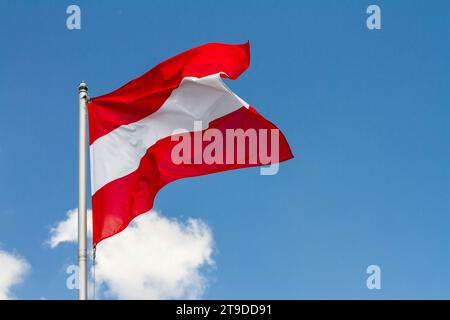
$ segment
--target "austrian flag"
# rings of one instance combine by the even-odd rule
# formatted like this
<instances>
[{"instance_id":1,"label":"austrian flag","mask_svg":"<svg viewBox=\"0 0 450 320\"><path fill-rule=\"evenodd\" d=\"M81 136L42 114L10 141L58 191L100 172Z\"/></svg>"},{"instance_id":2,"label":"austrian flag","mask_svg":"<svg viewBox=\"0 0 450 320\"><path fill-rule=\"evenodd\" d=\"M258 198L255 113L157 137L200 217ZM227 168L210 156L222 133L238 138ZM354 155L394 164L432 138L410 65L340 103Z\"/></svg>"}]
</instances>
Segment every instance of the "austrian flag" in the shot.
<instances>
[{"instance_id":1,"label":"austrian flag","mask_svg":"<svg viewBox=\"0 0 450 320\"><path fill-rule=\"evenodd\" d=\"M120 232L137 216L152 209L156 194L165 185L175 180L245 167L275 164L293 158L289 145L281 132L246 102L231 91L223 82L223 78L236 79L248 68L250 61L250 44L234 45L211 43L188 50L161 63L146 73L110 93L91 99L88 105L90 144L93 219L93 241L95 246L102 240Z\"/></svg>"}]
</instances>

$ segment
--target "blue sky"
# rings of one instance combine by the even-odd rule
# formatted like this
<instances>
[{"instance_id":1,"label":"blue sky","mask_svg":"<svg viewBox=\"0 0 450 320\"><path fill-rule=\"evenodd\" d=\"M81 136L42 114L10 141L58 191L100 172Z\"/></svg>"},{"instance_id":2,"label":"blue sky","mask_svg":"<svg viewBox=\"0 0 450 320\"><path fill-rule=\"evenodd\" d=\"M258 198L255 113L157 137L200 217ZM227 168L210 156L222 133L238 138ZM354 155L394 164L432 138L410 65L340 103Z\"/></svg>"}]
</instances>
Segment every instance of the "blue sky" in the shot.
<instances>
[{"instance_id":1,"label":"blue sky","mask_svg":"<svg viewBox=\"0 0 450 320\"><path fill-rule=\"evenodd\" d=\"M75 1L82 11L82 29L69 31L66 27L68 1L4 1L0 1L0 111L0 249L22 255L33 268L23 283L13 288L15 297L26 299L68 299L76 297L76 291L66 290L66 265L76 262L76 247L68 245L51 251L45 243L51 227L77 204L77 85L82 80L88 82L91 96L107 93L173 55L206 42L242 43L249 40L251 45L251 66L238 81L227 82L233 90L281 129L291 145L295 158L282 164L278 176L260 176L257 168L233 171L174 182L163 189L156 198L155 209L172 218L194 217L205 221L212 229L216 249L214 257L217 266L206 275L212 280L202 297L207 299L234 298L276 299L325 298L450 298L450 3L445 1L145 1ZM368 290L366 286L366 267L372 264L380 265L382 272L382 290ZM366 8L370 3L381 6L382 30L366 29Z\"/></svg>"}]
</instances>

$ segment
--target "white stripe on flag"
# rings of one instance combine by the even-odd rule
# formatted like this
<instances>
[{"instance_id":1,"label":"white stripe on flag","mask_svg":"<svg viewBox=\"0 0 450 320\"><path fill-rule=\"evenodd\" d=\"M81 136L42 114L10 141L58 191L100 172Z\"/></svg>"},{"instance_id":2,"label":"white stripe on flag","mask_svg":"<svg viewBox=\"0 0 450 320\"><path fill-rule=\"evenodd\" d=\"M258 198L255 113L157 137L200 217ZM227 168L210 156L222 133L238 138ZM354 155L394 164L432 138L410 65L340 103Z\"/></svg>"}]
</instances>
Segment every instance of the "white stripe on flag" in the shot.
<instances>
[{"instance_id":1,"label":"white stripe on flag","mask_svg":"<svg viewBox=\"0 0 450 320\"><path fill-rule=\"evenodd\" d=\"M91 169L91 189L93 194L108 183L131 173L138 168L140 161L148 149L158 141L169 136L177 129L183 129L194 132L194 121L202 121L204 130L208 127L209 123L242 107L249 108L248 104L231 91L225 84L218 73L201 78L191 77L184 77L179 86L156 112L136 122L121 126L96 140L90 147Z\"/></svg>"}]
</instances>

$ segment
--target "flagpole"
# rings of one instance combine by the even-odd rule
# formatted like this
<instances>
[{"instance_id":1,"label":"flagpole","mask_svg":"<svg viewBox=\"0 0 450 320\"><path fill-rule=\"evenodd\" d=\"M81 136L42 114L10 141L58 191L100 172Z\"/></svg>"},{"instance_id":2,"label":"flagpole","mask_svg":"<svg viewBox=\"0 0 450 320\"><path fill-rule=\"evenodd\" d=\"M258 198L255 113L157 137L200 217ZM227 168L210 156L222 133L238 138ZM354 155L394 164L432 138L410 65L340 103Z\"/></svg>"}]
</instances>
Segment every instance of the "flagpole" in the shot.
<instances>
[{"instance_id":1,"label":"flagpole","mask_svg":"<svg viewBox=\"0 0 450 320\"><path fill-rule=\"evenodd\" d=\"M86 130L87 108L88 95L87 94L88 88L86 83L82 82L79 86L79 148L78 171L78 258L79 268L78 272L79 300L87 300L87 207L86 203L87 187L86 183L87 169L87 149Z\"/></svg>"}]
</instances>

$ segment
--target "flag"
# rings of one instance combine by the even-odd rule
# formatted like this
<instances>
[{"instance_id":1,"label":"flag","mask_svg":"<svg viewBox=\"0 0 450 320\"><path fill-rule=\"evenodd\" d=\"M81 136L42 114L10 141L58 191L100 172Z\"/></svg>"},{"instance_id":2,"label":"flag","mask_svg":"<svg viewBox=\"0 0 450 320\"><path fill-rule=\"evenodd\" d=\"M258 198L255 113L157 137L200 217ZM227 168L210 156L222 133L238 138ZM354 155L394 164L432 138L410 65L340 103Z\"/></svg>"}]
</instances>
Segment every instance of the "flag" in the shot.
<instances>
[{"instance_id":1,"label":"flag","mask_svg":"<svg viewBox=\"0 0 450 320\"><path fill-rule=\"evenodd\" d=\"M90 99L88 105L93 221L93 240L94 246L104 239L120 232L137 216L152 209L156 194L163 186L177 179L202 175L233 169L277 163L294 157L284 136L271 122L261 116L256 110L230 90L222 79L236 79L248 68L250 61L249 43L238 45L210 43L192 49L177 55L161 63L146 73L110 93Z\"/></svg>"}]
</instances>

